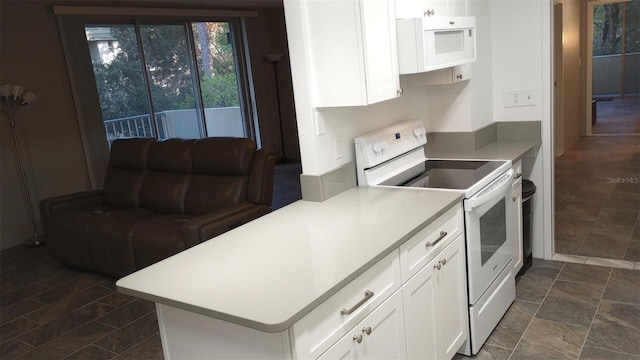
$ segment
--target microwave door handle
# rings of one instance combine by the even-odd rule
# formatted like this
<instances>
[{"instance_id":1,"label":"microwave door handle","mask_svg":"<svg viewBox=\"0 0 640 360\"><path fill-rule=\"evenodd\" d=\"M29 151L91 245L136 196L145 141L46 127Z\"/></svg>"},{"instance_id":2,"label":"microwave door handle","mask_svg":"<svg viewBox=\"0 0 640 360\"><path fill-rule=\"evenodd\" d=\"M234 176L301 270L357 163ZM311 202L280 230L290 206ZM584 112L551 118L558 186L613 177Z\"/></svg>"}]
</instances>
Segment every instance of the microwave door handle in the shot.
<instances>
[{"instance_id":1,"label":"microwave door handle","mask_svg":"<svg viewBox=\"0 0 640 360\"><path fill-rule=\"evenodd\" d=\"M498 195L504 195L507 189L512 186L512 180L514 172L513 169L510 169L495 182L487 186L490 186L494 184L498 185L495 188L488 192L483 194L480 194L464 201L464 208L466 212L469 212L485 203L489 200L492 199Z\"/></svg>"}]
</instances>

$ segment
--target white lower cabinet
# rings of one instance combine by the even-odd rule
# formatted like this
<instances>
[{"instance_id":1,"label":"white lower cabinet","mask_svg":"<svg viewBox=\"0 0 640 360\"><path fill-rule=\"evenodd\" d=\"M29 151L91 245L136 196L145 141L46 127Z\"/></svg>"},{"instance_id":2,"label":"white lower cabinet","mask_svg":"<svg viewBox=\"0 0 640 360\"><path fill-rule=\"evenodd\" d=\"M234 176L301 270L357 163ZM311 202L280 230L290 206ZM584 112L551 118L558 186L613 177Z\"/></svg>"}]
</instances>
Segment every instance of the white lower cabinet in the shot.
<instances>
[{"instance_id":1,"label":"white lower cabinet","mask_svg":"<svg viewBox=\"0 0 640 360\"><path fill-rule=\"evenodd\" d=\"M399 289L389 298L322 355L318 359L403 359L407 357L405 345L405 334L402 303L402 294Z\"/></svg>"},{"instance_id":2,"label":"white lower cabinet","mask_svg":"<svg viewBox=\"0 0 640 360\"><path fill-rule=\"evenodd\" d=\"M462 206L458 204L446 211L396 249L314 309L290 328L293 359L451 359L468 338L468 316Z\"/></svg>"},{"instance_id":3,"label":"white lower cabinet","mask_svg":"<svg viewBox=\"0 0 640 360\"><path fill-rule=\"evenodd\" d=\"M408 359L451 359L467 338L467 314L465 260L463 235L460 235L446 248L404 285L402 290L404 299L407 352Z\"/></svg>"}]
</instances>

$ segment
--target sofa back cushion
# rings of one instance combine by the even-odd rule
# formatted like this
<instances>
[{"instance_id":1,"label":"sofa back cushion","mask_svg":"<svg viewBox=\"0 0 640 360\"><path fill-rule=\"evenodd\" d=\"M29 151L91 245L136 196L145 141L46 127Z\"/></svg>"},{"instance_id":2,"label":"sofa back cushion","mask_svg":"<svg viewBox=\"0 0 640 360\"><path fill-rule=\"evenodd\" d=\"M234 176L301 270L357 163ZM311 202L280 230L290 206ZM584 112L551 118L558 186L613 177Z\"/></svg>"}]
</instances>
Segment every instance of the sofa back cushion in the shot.
<instances>
[{"instance_id":1,"label":"sofa back cushion","mask_svg":"<svg viewBox=\"0 0 640 360\"><path fill-rule=\"evenodd\" d=\"M147 171L147 161L149 149L151 145L156 140L151 138L137 138L133 139L115 139L112 144L108 170L105 179L103 189L103 201L105 204L115 208L123 208L138 207L140 191Z\"/></svg>"},{"instance_id":2,"label":"sofa back cushion","mask_svg":"<svg viewBox=\"0 0 640 360\"><path fill-rule=\"evenodd\" d=\"M141 187L139 205L142 207L158 213L170 214L175 213L184 213L185 196L192 170L191 161L191 148L196 140L170 139L168 140L154 142L149 148L147 166L148 170Z\"/></svg>"},{"instance_id":3,"label":"sofa back cushion","mask_svg":"<svg viewBox=\"0 0 640 360\"><path fill-rule=\"evenodd\" d=\"M192 146L192 175L185 200L185 212L195 216L220 209L239 202L247 201L249 178L256 149L256 144L252 140L243 138L219 138L205 138L197 140Z\"/></svg>"},{"instance_id":4,"label":"sofa back cushion","mask_svg":"<svg viewBox=\"0 0 640 360\"><path fill-rule=\"evenodd\" d=\"M109 166L105 179L103 193L103 200L106 205L117 208L141 207L162 214L184 213L196 216L227 207L240 202L249 202L270 204L273 184L273 152L256 151L256 143L250 139L217 137L194 140L173 139L165 140L157 140L149 138L120 139L113 141ZM271 181L261 181L265 174Z\"/></svg>"}]
</instances>

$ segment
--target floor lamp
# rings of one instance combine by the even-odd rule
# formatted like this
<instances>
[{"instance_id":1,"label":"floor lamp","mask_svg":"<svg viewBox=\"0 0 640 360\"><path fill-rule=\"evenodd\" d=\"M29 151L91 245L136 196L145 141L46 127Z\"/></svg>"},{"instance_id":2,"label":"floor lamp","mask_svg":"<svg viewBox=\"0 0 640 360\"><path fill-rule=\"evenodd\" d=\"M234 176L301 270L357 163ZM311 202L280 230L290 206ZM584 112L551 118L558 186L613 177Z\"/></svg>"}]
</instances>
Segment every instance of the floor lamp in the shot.
<instances>
[{"instance_id":1,"label":"floor lamp","mask_svg":"<svg viewBox=\"0 0 640 360\"><path fill-rule=\"evenodd\" d=\"M38 231L27 180L16 131L15 114L20 108L36 100L37 96L33 92L25 91L24 87L20 85L5 84L0 86L0 100L2 112L8 117L13 137L21 182L22 184L24 199L32 222L34 234L33 238L27 240L26 245L35 246L44 244L44 238Z\"/></svg>"},{"instance_id":2,"label":"floor lamp","mask_svg":"<svg viewBox=\"0 0 640 360\"><path fill-rule=\"evenodd\" d=\"M282 53L264 54L264 58L271 62L273 66L275 81L276 97L277 101L278 121L279 119L280 136L282 151L282 157L278 161L282 163L288 162L285 153L284 130L283 128L282 119L280 99L279 86L277 70L277 64L281 59L283 55Z\"/></svg>"}]
</instances>

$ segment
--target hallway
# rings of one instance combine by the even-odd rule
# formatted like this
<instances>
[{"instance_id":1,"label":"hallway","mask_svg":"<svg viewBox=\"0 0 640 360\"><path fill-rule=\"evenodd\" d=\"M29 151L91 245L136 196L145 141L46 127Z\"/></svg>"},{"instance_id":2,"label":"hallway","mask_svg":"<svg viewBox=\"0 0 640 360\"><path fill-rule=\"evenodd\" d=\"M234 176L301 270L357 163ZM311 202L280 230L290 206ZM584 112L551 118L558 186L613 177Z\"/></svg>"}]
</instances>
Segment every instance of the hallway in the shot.
<instances>
[{"instance_id":1,"label":"hallway","mask_svg":"<svg viewBox=\"0 0 640 360\"><path fill-rule=\"evenodd\" d=\"M609 135L603 136L582 137L555 162L555 181L556 253L622 260L633 262L640 262L640 135ZM610 107L601 107L598 112L598 126L601 132L613 133L615 129L623 131L640 128L639 98L629 101L616 101L602 102ZM614 112L612 106L619 107Z\"/></svg>"}]
</instances>

